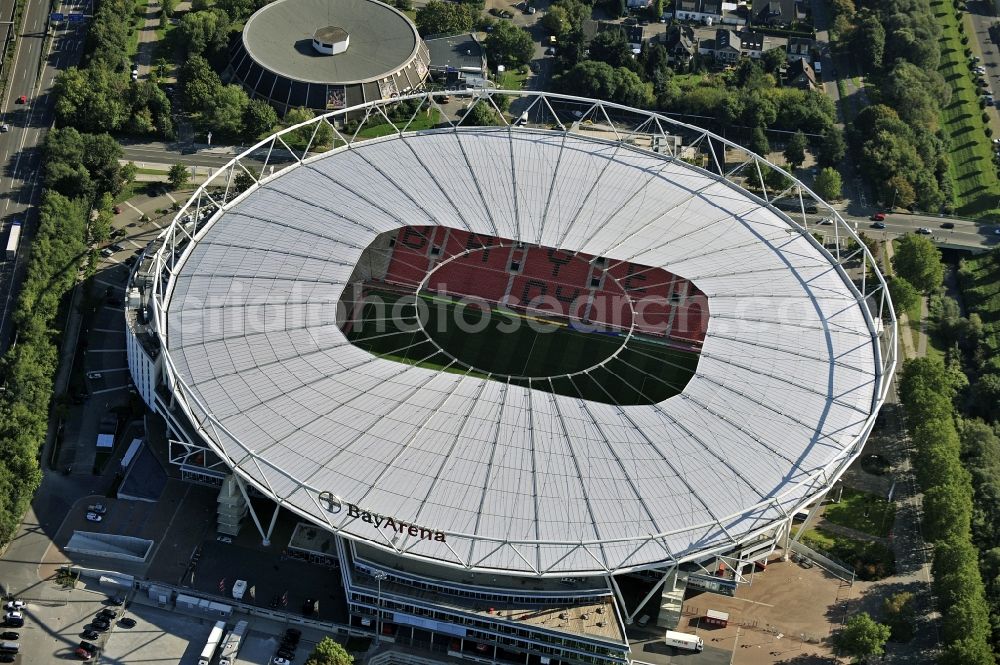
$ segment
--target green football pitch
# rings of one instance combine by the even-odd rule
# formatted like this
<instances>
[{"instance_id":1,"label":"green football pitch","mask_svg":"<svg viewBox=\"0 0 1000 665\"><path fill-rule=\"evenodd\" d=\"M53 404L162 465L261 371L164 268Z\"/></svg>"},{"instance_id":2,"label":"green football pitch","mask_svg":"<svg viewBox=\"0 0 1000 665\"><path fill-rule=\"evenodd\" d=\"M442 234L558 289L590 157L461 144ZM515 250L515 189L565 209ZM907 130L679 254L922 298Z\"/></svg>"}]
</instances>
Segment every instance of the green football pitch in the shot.
<instances>
[{"instance_id":1,"label":"green football pitch","mask_svg":"<svg viewBox=\"0 0 1000 665\"><path fill-rule=\"evenodd\" d=\"M353 344L383 358L434 369L478 376L590 400L623 405L657 403L682 391L699 362L697 353L670 347L654 338L572 330L565 321L544 320L494 306L490 309L455 304L444 299L421 295L418 308L414 297L383 292L369 293L359 317L356 311L347 336Z\"/></svg>"}]
</instances>

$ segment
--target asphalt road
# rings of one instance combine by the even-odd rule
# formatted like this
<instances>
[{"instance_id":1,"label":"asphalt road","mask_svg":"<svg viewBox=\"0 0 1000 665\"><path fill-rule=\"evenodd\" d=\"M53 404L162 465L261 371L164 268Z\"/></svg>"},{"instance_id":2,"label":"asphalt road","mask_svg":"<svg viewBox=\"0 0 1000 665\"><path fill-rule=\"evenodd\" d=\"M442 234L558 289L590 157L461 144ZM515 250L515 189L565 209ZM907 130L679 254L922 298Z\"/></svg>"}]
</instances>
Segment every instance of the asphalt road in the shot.
<instances>
[{"instance_id":1,"label":"asphalt road","mask_svg":"<svg viewBox=\"0 0 1000 665\"><path fill-rule=\"evenodd\" d=\"M85 26L58 31L50 42L46 40L46 28L49 3L43 0L26 0L23 28L16 40L8 86L0 103L3 121L10 126L10 131L0 135L0 161L4 165L0 180L0 196L3 200L2 214L4 230L0 237L5 248L11 221L20 218L25 222L17 258L12 262L2 255L0 267L0 352L6 350L13 338L12 310L26 269L23 249L33 241L37 224L36 206L41 194L41 145L53 118L53 100L50 92L57 70L75 62L82 47ZM85 3L75 0L60 4L64 11L81 11ZM46 65L39 76L43 56ZM19 100L23 94L25 102Z\"/></svg>"}]
</instances>

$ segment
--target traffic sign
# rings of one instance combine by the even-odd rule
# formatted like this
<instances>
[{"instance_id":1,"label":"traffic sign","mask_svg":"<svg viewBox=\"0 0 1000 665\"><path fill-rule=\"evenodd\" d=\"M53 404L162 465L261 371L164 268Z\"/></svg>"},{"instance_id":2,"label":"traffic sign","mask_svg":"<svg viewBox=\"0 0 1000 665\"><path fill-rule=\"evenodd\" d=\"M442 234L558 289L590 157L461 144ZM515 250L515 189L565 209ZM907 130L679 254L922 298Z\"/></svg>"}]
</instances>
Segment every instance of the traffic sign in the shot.
<instances>
[{"instance_id":1,"label":"traffic sign","mask_svg":"<svg viewBox=\"0 0 1000 665\"><path fill-rule=\"evenodd\" d=\"M63 21L65 17L63 13L54 12L50 14L50 20L53 22L58 22Z\"/></svg>"},{"instance_id":2,"label":"traffic sign","mask_svg":"<svg viewBox=\"0 0 1000 665\"><path fill-rule=\"evenodd\" d=\"M84 22L85 18L84 14L76 14L72 13L68 15L69 22L74 23Z\"/></svg>"}]
</instances>

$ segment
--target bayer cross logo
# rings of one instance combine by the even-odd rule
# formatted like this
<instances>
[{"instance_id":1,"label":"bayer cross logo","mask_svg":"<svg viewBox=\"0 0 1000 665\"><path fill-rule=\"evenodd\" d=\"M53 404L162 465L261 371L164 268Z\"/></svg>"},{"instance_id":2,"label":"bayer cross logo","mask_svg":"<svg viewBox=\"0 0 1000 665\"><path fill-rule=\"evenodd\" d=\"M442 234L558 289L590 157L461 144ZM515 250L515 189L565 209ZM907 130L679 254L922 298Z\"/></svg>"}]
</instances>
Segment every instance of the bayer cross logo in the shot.
<instances>
[{"instance_id":1,"label":"bayer cross logo","mask_svg":"<svg viewBox=\"0 0 1000 665\"><path fill-rule=\"evenodd\" d=\"M334 514L340 513L343 509L343 504L339 498L329 491L323 491L317 496L323 508L329 513Z\"/></svg>"}]
</instances>

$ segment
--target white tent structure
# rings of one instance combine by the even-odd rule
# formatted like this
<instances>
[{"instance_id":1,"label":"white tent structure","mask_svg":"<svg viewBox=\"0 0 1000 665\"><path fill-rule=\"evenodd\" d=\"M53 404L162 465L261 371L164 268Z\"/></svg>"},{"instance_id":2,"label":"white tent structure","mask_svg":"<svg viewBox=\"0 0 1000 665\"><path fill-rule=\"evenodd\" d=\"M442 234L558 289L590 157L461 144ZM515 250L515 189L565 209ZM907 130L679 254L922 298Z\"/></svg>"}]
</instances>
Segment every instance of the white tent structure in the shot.
<instances>
[{"instance_id":1,"label":"white tent structure","mask_svg":"<svg viewBox=\"0 0 1000 665\"><path fill-rule=\"evenodd\" d=\"M172 412L184 414L200 445L217 453L239 478L312 523L405 557L447 567L530 576L598 575L672 566L782 536L795 510L825 493L861 450L880 408L895 361L895 322L883 279L866 275L874 260L849 226L795 179L780 193L764 186L765 160L713 135L647 112L589 101L526 92L519 101L533 120L525 126L467 127L442 115L442 127L409 134L404 120L388 137L363 141L336 129L337 148L320 154L290 148L280 134L247 151L198 191L161 239L144 287ZM654 405L599 403L459 372L443 372L377 357L351 344L336 323L336 306L360 256L377 236L407 225L443 226L668 270L694 282L707 295L710 317L697 371L681 393ZM666 136L683 135L692 161L648 149ZM185 213L219 207L191 236L181 225ZM334 114L293 130L306 135L337 120ZM389 122L380 104L365 106L370 124ZM800 210L782 213L772 202L799 200ZM493 105L488 93L474 93L469 103ZM237 179L254 183L236 196ZM814 227L820 215L835 224Z\"/></svg>"}]
</instances>

